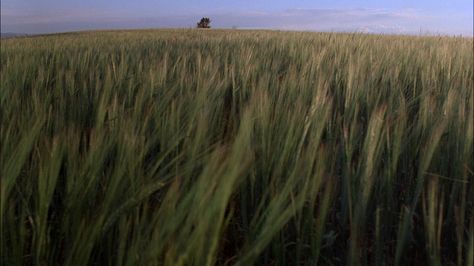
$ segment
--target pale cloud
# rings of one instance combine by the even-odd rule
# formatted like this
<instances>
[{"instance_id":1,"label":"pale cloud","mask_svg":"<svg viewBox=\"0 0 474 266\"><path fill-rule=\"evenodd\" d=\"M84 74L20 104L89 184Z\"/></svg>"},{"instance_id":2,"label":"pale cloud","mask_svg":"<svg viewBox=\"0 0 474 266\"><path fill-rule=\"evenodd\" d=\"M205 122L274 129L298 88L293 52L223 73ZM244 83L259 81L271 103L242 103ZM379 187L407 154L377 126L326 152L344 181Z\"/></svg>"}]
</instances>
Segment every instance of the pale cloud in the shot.
<instances>
[{"instance_id":1,"label":"pale cloud","mask_svg":"<svg viewBox=\"0 0 474 266\"><path fill-rule=\"evenodd\" d=\"M119 20L127 17L127 13L123 11L122 12L114 11L104 11L91 9L89 10L56 10L39 13L32 10L19 10L9 9L3 10L1 12L2 18L2 22L9 24L25 25L30 24L64 23L65 22L87 22L91 21L100 22Z\"/></svg>"}]
</instances>

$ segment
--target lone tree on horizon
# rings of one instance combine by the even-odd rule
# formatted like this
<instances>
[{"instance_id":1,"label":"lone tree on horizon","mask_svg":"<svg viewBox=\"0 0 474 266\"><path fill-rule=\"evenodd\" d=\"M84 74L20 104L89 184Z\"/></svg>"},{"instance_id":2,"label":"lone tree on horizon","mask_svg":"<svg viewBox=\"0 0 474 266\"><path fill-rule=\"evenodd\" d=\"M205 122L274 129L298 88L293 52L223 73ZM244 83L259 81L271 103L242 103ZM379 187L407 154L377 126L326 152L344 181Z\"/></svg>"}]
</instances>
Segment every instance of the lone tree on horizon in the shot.
<instances>
[{"instance_id":1,"label":"lone tree on horizon","mask_svg":"<svg viewBox=\"0 0 474 266\"><path fill-rule=\"evenodd\" d=\"M211 20L207 17L203 17L200 21L200 22L197 23L197 28L211 28L210 24Z\"/></svg>"}]
</instances>

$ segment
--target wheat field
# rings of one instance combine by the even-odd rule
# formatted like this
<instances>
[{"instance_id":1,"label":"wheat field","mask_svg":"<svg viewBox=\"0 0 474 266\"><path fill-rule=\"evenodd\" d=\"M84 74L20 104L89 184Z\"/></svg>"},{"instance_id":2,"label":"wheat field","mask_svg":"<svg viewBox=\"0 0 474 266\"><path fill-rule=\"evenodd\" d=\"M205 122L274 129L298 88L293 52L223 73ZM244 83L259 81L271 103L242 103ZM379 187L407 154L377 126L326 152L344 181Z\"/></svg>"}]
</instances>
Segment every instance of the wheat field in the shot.
<instances>
[{"instance_id":1,"label":"wheat field","mask_svg":"<svg viewBox=\"0 0 474 266\"><path fill-rule=\"evenodd\" d=\"M0 136L1 214L1 265L430 265L474 265L474 102L473 39L458 37L381 36L359 34L187 29L82 32L1 40Z\"/></svg>"}]
</instances>

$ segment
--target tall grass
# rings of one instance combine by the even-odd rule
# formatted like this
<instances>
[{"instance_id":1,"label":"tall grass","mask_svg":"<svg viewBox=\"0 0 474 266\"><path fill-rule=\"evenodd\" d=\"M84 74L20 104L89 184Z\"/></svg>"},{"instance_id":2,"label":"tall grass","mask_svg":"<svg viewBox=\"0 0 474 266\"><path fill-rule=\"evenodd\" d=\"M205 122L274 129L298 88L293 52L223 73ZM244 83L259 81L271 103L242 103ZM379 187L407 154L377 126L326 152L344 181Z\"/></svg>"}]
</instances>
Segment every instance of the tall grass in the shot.
<instances>
[{"instance_id":1,"label":"tall grass","mask_svg":"<svg viewBox=\"0 0 474 266\"><path fill-rule=\"evenodd\" d=\"M388 36L345 34L249 31L150 30L77 33L5 40L1 42L0 134L1 216L1 265L379 265L472 265L474 254L474 160L473 156L474 112L473 38Z\"/></svg>"}]
</instances>

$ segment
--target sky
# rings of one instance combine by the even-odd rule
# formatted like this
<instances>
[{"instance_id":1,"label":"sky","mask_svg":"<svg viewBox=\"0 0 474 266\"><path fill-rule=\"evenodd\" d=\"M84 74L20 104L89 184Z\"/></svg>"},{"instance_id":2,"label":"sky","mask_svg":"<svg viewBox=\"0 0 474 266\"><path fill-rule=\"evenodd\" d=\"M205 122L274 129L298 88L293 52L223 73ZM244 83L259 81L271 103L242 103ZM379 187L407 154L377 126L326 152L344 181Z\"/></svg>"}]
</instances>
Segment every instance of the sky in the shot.
<instances>
[{"instance_id":1,"label":"sky","mask_svg":"<svg viewBox=\"0 0 474 266\"><path fill-rule=\"evenodd\" d=\"M473 36L473 0L351 0L320 0L316 1L302 0L193 0L188 1L180 0L167 1L155 0L25 0L1 0L1 33L8 32L34 34L99 29L166 28L187 28L194 27L201 17L209 17L213 28L267 29L288 30L357 32L399 34L432 34Z\"/></svg>"}]
</instances>

